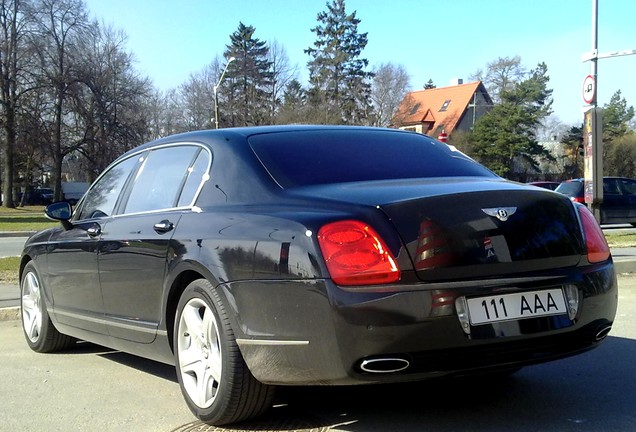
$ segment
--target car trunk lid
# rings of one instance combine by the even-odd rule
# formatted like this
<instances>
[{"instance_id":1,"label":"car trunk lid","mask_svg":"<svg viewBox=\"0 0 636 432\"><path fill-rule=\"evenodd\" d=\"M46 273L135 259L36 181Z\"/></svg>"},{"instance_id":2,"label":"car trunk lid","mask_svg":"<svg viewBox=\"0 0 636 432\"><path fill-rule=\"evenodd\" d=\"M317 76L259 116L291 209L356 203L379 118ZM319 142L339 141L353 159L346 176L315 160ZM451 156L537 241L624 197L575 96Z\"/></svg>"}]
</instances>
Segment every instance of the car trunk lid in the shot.
<instances>
[{"instance_id":1,"label":"car trunk lid","mask_svg":"<svg viewBox=\"0 0 636 432\"><path fill-rule=\"evenodd\" d=\"M409 260L416 271L418 278L424 281L437 281L480 278L574 266L579 263L586 250L576 210L567 197L554 192L505 181L474 178L458 178L346 184L321 189L319 194L323 197L376 207L386 214L400 235L404 247L399 252L398 261Z\"/></svg>"}]
</instances>

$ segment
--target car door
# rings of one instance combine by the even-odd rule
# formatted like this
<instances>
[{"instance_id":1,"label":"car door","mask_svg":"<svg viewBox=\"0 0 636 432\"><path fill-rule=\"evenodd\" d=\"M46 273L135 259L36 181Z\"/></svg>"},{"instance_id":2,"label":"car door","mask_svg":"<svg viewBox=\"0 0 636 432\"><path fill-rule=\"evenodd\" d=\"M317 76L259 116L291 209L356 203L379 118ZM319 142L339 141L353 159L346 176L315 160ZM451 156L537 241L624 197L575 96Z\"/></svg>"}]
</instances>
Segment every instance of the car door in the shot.
<instances>
[{"instance_id":1,"label":"car door","mask_svg":"<svg viewBox=\"0 0 636 432\"><path fill-rule=\"evenodd\" d=\"M147 344L154 340L162 314L163 306L164 277L167 263L181 252L171 242L172 236L183 212L190 209L203 178L203 174L209 167L209 155L197 145L177 145L153 150L145 156L141 166L117 215L108 221L102 232L98 254L100 281L109 334L114 337Z\"/></svg>"},{"instance_id":2,"label":"car door","mask_svg":"<svg viewBox=\"0 0 636 432\"><path fill-rule=\"evenodd\" d=\"M61 323L103 334L107 333L104 321L104 312L98 272L97 253L103 227L111 216L124 185L137 164L137 160L129 159L118 164L107 171L96 181L81 204L76 210L71 220L71 226L50 240L48 247L47 260L49 278L47 282L50 288L56 318Z\"/></svg>"},{"instance_id":3,"label":"car door","mask_svg":"<svg viewBox=\"0 0 636 432\"><path fill-rule=\"evenodd\" d=\"M627 218L628 209L618 185L617 179L613 178L603 178L603 200L601 206L601 223L620 223Z\"/></svg>"}]
</instances>

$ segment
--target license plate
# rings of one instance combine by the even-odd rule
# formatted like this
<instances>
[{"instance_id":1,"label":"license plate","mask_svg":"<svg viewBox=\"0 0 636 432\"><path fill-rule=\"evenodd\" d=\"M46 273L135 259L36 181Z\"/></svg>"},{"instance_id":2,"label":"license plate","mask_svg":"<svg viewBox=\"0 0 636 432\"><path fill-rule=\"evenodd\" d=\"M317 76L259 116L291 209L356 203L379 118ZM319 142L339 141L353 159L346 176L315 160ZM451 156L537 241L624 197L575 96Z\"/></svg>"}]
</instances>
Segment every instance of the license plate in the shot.
<instances>
[{"instance_id":1,"label":"license plate","mask_svg":"<svg viewBox=\"0 0 636 432\"><path fill-rule=\"evenodd\" d=\"M565 314L567 313L566 304L563 293L561 289L546 290L518 293L472 298L467 299L470 321L472 325L514 320L544 316Z\"/></svg>"}]
</instances>

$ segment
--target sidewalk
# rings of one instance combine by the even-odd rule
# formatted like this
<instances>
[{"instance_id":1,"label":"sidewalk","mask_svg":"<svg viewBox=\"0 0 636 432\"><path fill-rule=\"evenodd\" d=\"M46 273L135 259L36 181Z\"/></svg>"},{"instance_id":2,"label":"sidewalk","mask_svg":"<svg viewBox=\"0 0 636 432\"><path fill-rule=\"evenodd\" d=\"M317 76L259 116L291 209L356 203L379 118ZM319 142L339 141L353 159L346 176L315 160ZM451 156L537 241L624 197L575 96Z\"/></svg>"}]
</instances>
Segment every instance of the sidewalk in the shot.
<instances>
[{"instance_id":1,"label":"sidewalk","mask_svg":"<svg viewBox=\"0 0 636 432\"><path fill-rule=\"evenodd\" d=\"M19 307L20 301L20 288L16 285L4 284L0 284L0 321L11 320L16 320L20 318L20 311Z\"/></svg>"}]
</instances>

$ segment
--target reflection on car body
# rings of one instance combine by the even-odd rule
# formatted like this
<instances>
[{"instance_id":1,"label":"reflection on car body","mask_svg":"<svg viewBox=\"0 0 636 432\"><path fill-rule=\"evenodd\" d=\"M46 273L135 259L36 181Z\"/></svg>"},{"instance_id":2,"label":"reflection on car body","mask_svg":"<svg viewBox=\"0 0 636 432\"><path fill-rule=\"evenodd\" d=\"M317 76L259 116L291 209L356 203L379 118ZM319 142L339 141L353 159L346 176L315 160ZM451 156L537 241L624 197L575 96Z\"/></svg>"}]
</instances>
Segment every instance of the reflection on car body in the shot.
<instances>
[{"instance_id":1,"label":"reflection on car body","mask_svg":"<svg viewBox=\"0 0 636 432\"><path fill-rule=\"evenodd\" d=\"M597 346L610 331L616 312L617 288L612 258L600 228L587 208L551 191L504 180L451 147L420 134L390 129L334 126L278 126L201 131L171 136L141 146L121 156L98 178L74 209L67 203L51 203L46 212L63 225L34 235L26 242L20 269L24 331L29 346L37 352L52 352L69 346L78 338L174 365L185 401L196 416L209 424L227 424L258 416L270 408L277 385L336 385L412 381L447 375L507 371L580 353Z\"/></svg>"}]
</instances>

